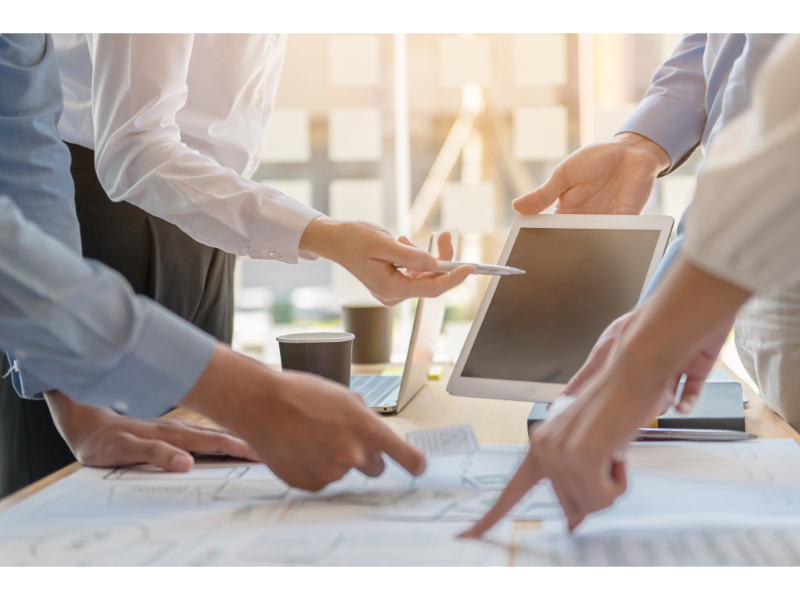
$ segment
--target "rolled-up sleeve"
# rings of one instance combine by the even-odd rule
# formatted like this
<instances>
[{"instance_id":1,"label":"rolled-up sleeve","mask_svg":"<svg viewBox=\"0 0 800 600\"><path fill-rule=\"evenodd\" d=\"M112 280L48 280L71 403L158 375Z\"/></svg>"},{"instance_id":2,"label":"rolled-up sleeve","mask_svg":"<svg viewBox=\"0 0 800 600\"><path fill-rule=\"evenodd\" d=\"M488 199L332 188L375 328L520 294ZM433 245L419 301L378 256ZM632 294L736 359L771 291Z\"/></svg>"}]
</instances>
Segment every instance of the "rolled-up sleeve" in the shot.
<instances>
[{"instance_id":1,"label":"rolled-up sleeve","mask_svg":"<svg viewBox=\"0 0 800 600\"><path fill-rule=\"evenodd\" d=\"M700 142L707 120L705 105L706 83L703 67L703 58L706 42L706 34L687 34L681 38L670 57L656 70L652 82L639 106L623 125L617 133L631 132L639 134L659 144L670 155L671 165L667 173L678 167Z\"/></svg>"},{"instance_id":2,"label":"rolled-up sleeve","mask_svg":"<svg viewBox=\"0 0 800 600\"><path fill-rule=\"evenodd\" d=\"M185 106L188 95L187 78L193 43L193 35L135 35L104 34L90 36L90 50L93 64L92 109L95 137L95 159L98 178L112 201L127 201L176 225L197 241L239 255L296 263L299 257L316 258L299 250L300 239L308 223L321 214L271 187L254 182L192 149L182 142L175 114Z\"/></svg>"},{"instance_id":3,"label":"rolled-up sleeve","mask_svg":"<svg viewBox=\"0 0 800 600\"><path fill-rule=\"evenodd\" d=\"M11 199L3 195L0 199L0 346L6 350L16 369L22 369L33 378L23 377L21 393L24 397L37 390L24 389L32 383L45 389L59 389L82 403L108 406L135 417L153 417L164 413L190 390L210 361L216 343L212 338L148 299L136 295L119 274L94 261L85 261L76 253L48 235L24 217Z\"/></svg>"},{"instance_id":4,"label":"rolled-up sleeve","mask_svg":"<svg viewBox=\"0 0 800 600\"><path fill-rule=\"evenodd\" d=\"M757 294L769 294L800 282L800 78L796 69L800 59L800 36L794 35L781 42L765 64L755 83L752 107L718 134L706 160L687 224L683 253L692 264Z\"/></svg>"}]
</instances>

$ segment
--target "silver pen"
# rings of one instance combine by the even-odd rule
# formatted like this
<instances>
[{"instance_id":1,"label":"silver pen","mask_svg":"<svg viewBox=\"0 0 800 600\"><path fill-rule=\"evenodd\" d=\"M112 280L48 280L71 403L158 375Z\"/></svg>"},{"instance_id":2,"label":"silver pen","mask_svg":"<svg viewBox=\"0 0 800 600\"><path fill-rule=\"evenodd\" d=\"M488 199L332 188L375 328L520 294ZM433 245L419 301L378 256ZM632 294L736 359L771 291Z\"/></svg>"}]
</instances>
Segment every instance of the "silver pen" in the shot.
<instances>
[{"instance_id":1,"label":"silver pen","mask_svg":"<svg viewBox=\"0 0 800 600\"><path fill-rule=\"evenodd\" d=\"M658 428L639 428L638 431L637 441L667 441L671 440L690 441L712 441L717 442L732 441L744 441L757 438L756 435L734 430L690 429Z\"/></svg>"},{"instance_id":2,"label":"silver pen","mask_svg":"<svg viewBox=\"0 0 800 600\"><path fill-rule=\"evenodd\" d=\"M503 275L521 275L527 272L517 268L500 265L495 265L447 261L438 260L435 272L440 273L449 273L462 266L471 266L475 269L474 274Z\"/></svg>"}]
</instances>

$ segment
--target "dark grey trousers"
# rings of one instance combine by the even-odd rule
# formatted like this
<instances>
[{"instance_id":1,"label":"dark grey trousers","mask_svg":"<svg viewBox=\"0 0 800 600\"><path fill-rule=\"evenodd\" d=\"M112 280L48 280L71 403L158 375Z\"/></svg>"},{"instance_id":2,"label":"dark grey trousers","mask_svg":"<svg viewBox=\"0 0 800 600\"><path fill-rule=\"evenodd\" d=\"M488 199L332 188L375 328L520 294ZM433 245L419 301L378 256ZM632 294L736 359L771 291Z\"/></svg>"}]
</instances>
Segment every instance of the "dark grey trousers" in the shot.
<instances>
[{"instance_id":1,"label":"dark grey trousers","mask_svg":"<svg viewBox=\"0 0 800 600\"><path fill-rule=\"evenodd\" d=\"M231 343L233 327L233 284L234 256L195 241L177 227L126 202L111 202L94 173L94 151L68 143L72 158L71 170L75 186L75 196L84 256L98 260L120 272L129 281L135 292L149 297L225 343ZM0 381L0 497L10 494L74 461L74 457L54 426L45 402L21 399L14 391L9 377ZM2 374L8 370L8 361L3 353Z\"/></svg>"}]
</instances>

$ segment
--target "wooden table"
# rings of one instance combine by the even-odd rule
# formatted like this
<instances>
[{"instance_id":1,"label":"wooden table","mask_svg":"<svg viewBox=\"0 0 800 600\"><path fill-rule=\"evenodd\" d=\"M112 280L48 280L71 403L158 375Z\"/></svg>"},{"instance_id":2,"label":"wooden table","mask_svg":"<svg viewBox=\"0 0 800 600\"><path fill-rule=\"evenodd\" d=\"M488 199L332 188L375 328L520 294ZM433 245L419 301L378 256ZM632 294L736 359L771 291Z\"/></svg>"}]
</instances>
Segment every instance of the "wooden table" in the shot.
<instances>
[{"instance_id":1,"label":"wooden table","mask_svg":"<svg viewBox=\"0 0 800 600\"><path fill-rule=\"evenodd\" d=\"M469 423L473 425L478 442L482 444L522 444L527 442L526 421L531 405L525 402L450 396L446 391L445 385L450 369L446 369L444 381L438 382L429 382L400 414L380 417L402 438L409 431L437 428ZM780 417L770 409L762 398L734 373L728 369L735 381L742 384L743 390L749 401L745 409L747 431L766 439L791 438L800 444L800 435ZM0 510L6 509L81 468L78 463L74 463L0 501ZM182 408L170 413L170 417L180 417L196 422L209 424L203 417ZM727 368L720 361L717 368Z\"/></svg>"}]
</instances>

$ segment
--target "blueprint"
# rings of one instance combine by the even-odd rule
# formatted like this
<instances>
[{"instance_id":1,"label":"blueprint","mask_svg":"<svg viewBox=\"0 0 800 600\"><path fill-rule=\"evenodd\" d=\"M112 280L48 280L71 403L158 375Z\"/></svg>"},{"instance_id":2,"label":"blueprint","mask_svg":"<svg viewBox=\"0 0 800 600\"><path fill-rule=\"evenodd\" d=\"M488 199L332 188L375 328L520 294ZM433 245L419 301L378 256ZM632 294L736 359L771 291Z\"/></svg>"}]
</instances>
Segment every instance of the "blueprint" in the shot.
<instances>
[{"instance_id":1,"label":"blueprint","mask_svg":"<svg viewBox=\"0 0 800 600\"><path fill-rule=\"evenodd\" d=\"M483 445L470 452L429 457L425 474L414 478L387 457L385 473L373 480L354 470L319 492L311 493L288 487L264 465L223 458L200 460L189 473L176 474L145 467L117 469L82 469L0 514L0 564L7 565L496 565L507 564L513 536L509 520L492 530L490 541L461 540L456 537L492 505L527 453L525 445ZM668 563L677 561L675 548L693 547L692 564L757 564L749 559L762 543L770 547L771 564L794 564L793 549L800 546L800 493L800 448L789 439L738 443L635 443L628 451L628 490L614 505L587 518L574 535L566 533L558 501L548 480L536 485L509 514L511 520L544 520L543 529L518 538L517 562L524 564L610 564ZM721 553L699 551L723 544Z\"/></svg>"},{"instance_id":2,"label":"blueprint","mask_svg":"<svg viewBox=\"0 0 800 600\"><path fill-rule=\"evenodd\" d=\"M528 533L520 536L515 555L515 564L521 566L776 566L800 566L800 522L795 521L791 527L757 526L745 523L735 528L691 528L644 530L613 533L571 535L567 534Z\"/></svg>"},{"instance_id":3,"label":"blueprint","mask_svg":"<svg viewBox=\"0 0 800 600\"><path fill-rule=\"evenodd\" d=\"M198 463L189 473L168 473L147 467L116 469L83 469L0 515L0 565L222 565L506 565L509 559L510 522L499 528L488 542L456 539L470 521L478 518L480 509L458 513L454 510L488 494L494 497L524 456L525 447L506 446L429 460L427 473L414 479L389 459L383 476L371 480L355 470L317 494L289 488L264 465L222 458Z\"/></svg>"}]
</instances>

